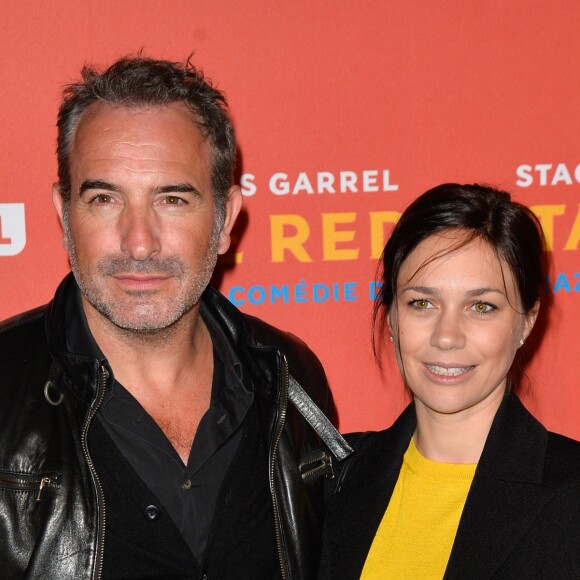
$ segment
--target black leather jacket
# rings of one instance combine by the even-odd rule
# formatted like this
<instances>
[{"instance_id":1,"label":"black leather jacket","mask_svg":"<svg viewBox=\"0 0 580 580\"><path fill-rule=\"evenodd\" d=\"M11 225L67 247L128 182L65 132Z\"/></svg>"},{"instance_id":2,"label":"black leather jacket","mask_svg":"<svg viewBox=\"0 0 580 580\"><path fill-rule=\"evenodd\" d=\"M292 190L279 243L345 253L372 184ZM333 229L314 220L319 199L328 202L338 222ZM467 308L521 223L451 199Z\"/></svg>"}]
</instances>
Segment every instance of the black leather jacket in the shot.
<instances>
[{"instance_id":1,"label":"black leather jacket","mask_svg":"<svg viewBox=\"0 0 580 580\"><path fill-rule=\"evenodd\" d=\"M7 578L78 580L100 578L104 547L106 507L98 477L87 448L87 433L104 393L111 373L97 360L67 349L67 309L73 292L79 292L70 274L60 286L52 303L7 320L0 325L0 577ZM265 445L269 452L269 480L276 522L277 541L282 577L288 579L314 578L317 570L323 514L321 477L331 470L329 457L317 434L289 401L289 391L299 383L321 409L332 412L332 402L323 370L318 360L299 340L239 311L216 291L208 288L203 299L203 308L209 309L234 347L244 367L244 379L253 390L263 425ZM326 439L335 436L327 428Z\"/></svg>"}]
</instances>

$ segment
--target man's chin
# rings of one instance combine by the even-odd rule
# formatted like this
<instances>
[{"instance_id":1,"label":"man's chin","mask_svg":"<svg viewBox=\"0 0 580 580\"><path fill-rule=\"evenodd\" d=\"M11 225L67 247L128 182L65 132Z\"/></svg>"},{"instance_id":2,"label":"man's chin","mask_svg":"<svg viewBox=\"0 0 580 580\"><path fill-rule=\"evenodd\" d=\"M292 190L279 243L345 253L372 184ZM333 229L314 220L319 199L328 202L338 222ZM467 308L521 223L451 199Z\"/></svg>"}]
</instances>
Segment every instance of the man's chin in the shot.
<instances>
[{"instance_id":1,"label":"man's chin","mask_svg":"<svg viewBox=\"0 0 580 580\"><path fill-rule=\"evenodd\" d=\"M113 325L122 330L137 334L141 333L151 335L156 333L165 331L173 326L182 317L182 313L173 314L168 316L160 316L158 311L149 315L145 315L141 314L128 317L126 312L122 314L112 313L103 313Z\"/></svg>"},{"instance_id":2,"label":"man's chin","mask_svg":"<svg viewBox=\"0 0 580 580\"><path fill-rule=\"evenodd\" d=\"M176 327L176 323L185 315L192 310L199 300L193 301L187 300L180 296L175 296L170 300L151 296L141 297L112 294L107 295L83 292L85 300L101 317L118 329L135 335L140 334L144 336L154 335L158 333L167 332Z\"/></svg>"}]
</instances>

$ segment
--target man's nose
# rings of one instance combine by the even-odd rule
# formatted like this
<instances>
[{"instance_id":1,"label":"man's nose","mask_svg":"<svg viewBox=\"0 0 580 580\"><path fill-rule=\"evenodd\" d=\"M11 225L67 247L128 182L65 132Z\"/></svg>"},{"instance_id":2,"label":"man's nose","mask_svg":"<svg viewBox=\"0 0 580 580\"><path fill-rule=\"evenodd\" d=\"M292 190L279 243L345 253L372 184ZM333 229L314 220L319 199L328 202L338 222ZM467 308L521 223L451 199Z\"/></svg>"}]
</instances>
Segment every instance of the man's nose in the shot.
<instances>
[{"instance_id":1,"label":"man's nose","mask_svg":"<svg viewBox=\"0 0 580 580\"><path fill-rule=\"evenodd\" d=\"M446 350L459 349L465 347L466 338L464 326L465 322L462 316L461 312L449 311L442 311L437 319L431 337L431 345L442 350Z\"/></svg>"},{"instance_id":2,"label":"man's nose","mask_svg":"<svg viewBox=\"0 0 580 580\"><path fill-rule=\"evenodd\" d=\"M141 261L145 260L161 250L160 225L153 209L149 207L130 207L125 207L121 215L119 224L121 239L121 250L136 260Z\"/></svg>"}]
</instances>

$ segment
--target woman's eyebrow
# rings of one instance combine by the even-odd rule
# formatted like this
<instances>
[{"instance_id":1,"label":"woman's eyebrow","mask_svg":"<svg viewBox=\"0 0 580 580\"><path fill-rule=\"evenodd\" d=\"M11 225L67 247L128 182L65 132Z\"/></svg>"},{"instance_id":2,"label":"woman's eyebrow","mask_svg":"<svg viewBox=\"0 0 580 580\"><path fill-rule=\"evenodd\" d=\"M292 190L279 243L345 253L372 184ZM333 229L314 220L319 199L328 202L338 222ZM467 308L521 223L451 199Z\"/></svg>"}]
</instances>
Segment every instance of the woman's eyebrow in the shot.
<instances>
[{"instance_id":1,"label":"woman's eyebrow","mask_svg":"<svg viewBox=\"0 0 580 580\"><path fill-rule=\"evenodd\" d=\"M400 292L414 292L429 295L439 295L440 292L434 287L422 286L412 286L408 287L403 287ZM505 290L493 287L483 287L467 291L466 294L472 297L476 297L490 293L497 293L505 295Z\"/></svg>"}]
</instances>

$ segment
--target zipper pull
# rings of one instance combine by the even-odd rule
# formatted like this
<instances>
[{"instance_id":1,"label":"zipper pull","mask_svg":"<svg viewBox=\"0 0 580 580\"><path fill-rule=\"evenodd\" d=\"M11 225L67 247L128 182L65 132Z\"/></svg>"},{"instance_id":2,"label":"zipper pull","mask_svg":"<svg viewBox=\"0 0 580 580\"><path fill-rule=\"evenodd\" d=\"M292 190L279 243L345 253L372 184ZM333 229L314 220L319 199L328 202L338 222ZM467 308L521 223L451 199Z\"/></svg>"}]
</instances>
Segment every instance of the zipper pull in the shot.
<instances>
[{"instance_id":1,"label":"zipper pull","mask_svg":"<svg viewBox=\"0 0 580 580\"><path fill-rule=\"evenodd\" d=\"M36 498L36 503L40 502L41 500L42 493L44 488L51 483L51 478L47 477L43 477L40 482L38 494Z\"/></svg>"}]
</instances>

